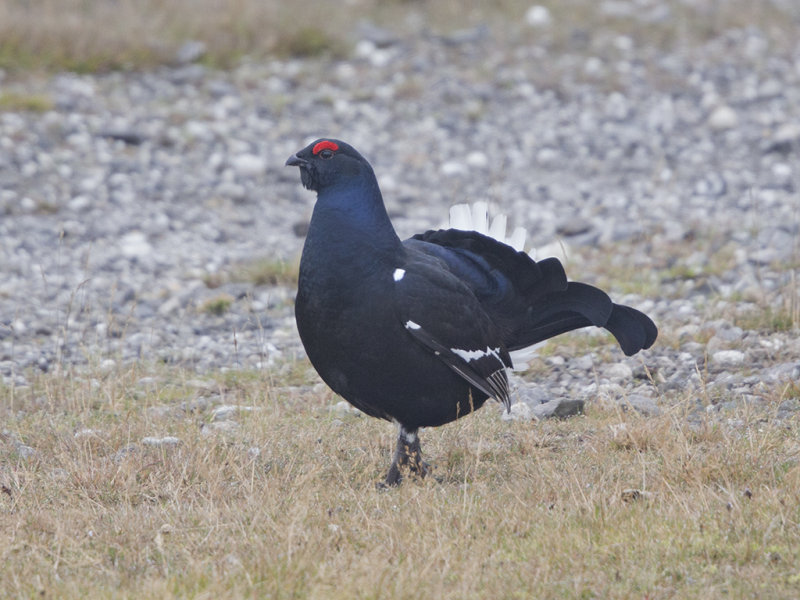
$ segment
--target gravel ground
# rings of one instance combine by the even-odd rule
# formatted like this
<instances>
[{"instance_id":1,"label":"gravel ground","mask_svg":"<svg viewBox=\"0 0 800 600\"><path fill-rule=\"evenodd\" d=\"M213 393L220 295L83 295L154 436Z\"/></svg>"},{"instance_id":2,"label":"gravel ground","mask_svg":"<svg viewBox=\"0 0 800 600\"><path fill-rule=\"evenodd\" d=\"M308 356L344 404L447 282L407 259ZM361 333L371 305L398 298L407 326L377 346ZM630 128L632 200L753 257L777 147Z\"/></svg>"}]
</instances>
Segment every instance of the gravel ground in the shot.
<instances>
[{"instance_id":1,"label":"gravel ground","mask_svg":"<svg viewBox=\"0 0 800 600\"><path fill-rule=\"evenodd\" d=\"M800 47L779 50L756 28L732 30L702 45L664 51L611 32L584 32L568 47L555 50L537 42L537 31L553 25L533 15L531 31L514 37L483 27L443 37L422 30L401 37L365 27L350 59L247 61L232 71L214 71L192 63L145 73L61 74L44 79L0 79L3 88L51 98L53 109L43 113L0 111L0 373L4 385L25 386L33 372L68 367L109 369L137 359L185 366L198 370L264 368L302 355L292 316L293 285L257 285L251 274L255 264L297 261L314 199L283 161L313 138L330 135L350 141L374 164L398 232L404 236L442 224L452 203L483 199L529 232L529 243L547 252L566 250L570 276L609 287L615 299L648 311L662 329L655 348L629 360L595 335L571 336L532 365L535 384L520 385L514 417L529 418L547 400L606 398L649 413L694 389L699 409L711 412L746 401L760 402L800 378L800 342L796 334L798 241L800 125ZM799 408L795 393L783 392L775 415L786 416Z\"/></svg>"}]
</instances>

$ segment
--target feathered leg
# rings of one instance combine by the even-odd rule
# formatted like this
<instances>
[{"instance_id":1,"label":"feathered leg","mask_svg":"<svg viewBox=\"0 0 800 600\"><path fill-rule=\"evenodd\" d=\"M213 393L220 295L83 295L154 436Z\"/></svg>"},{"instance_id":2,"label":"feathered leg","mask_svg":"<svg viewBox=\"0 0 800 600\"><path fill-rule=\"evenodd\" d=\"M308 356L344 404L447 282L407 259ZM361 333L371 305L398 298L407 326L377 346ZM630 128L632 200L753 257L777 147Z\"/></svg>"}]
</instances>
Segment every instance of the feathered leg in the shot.
<instances>
[{"instance_id":1,"label":"feathered leg","mask_svg":"<svg viewBox=\"0 0 800 600\"><path fill-rule=\"evenodd\" d=\"M385 478L385 485L392 486L399 484L402 479L401 469L407 467L411 473L423 478L428 473L428 467L422 460L421 455L420 444L416 429L408 431L400 424L397 444L392 464Z\"/></svg>"}]
</instances>

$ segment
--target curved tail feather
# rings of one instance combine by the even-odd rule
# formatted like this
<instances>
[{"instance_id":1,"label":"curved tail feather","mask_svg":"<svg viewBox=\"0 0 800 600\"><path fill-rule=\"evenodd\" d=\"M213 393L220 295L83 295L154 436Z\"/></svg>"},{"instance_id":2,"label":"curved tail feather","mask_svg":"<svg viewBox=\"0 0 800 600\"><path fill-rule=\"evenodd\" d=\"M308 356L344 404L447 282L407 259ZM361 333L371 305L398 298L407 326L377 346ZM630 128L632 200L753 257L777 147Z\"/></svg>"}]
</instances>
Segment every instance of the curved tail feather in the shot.
<instances>
[{"instance_id":1,"label":"curved tail feather","mask_svg":"<svg viewBox=\"0 0 800 600\"><path fill-rule=\"evenodd\" d=\"M604 327L613 334L619 343L621 348L626 355L630 356L641 350L651 347L657 338L658 332L656 325L646 314L627 306L615 304L608 320Z\"/></svg>"},{"instance_id":2,"label":"curved tail feather","mask_svg":"<svg viewBox=\"0 0 800 600\"><path fill-rule=\"evenodd\" d=\"M514 330L513 337L507 345L509 350L519 350L563 333L592 325L606 329L614 335L624 353L629 356L652 345L657 337L658 331L652 320L643 313L630 307L613 303L605 292L587 284L570 281L567 290L549 294L540 301L530 306L528 310L528 319Z\"/></svg>"}]
</instances>

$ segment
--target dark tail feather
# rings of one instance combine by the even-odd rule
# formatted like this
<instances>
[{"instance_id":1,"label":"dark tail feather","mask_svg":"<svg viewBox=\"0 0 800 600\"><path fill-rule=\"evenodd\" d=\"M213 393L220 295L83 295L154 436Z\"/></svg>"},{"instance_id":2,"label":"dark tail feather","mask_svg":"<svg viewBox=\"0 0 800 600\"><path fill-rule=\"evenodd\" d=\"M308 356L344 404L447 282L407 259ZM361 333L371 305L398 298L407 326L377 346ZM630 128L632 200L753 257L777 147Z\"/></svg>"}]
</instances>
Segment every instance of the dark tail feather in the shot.
<instances>
[{"instance_id":1,"label":"dark tail feather","mask_svg":"<svg viewBox=\"0 0 800 600\"><path fill-rule=\"evenodd\" d=\"M612 333L619 343L622 350L628 356L632 355L641 350L649 348L654 342L658 334L657 328L653 321L642 312L627 306L614 304L610 317L604 327Z\"/></svg>"},{"instance_id":2,"label":"dark tail feather","mask_svg":"<svg viewBox=\"0 0 800 600\"><path fill-rule=\"evenodd\" d=\"M562 292L567 289L570 284L568 284L566 274L562 265L558 259L552 258L546 258L536 263L539 269L540 276L536 291L537 294L544 294L556 292ZM526 292L530 295L530 291Z\"/></svg>"},{"instance_id":3,"label":"dark tail feather","mask_svg":"<svg viewBox=\"0 0 800 600\"><path fill-rule=\"evenodd\" d=\"M604 292L592 286L577 282L570 282L565 290L548 294L530 307L525 322L516 328L507 345L508 350L521 349L563 333L592 325L604 326L609 319L615 305Z\"/></svg>"},{"instance_id":4,"label":"dark tail feather","mask_svg":"<svg viewBox=\"0 0 800 600\"><path fill-rule=\"evenodd\" d=\"M525 323L516 328L506 347L511 351L521 349L563 333L592 325L606 328L614 335L626 355L632 355L640 350L648 348L654 343L658 332L654 323L645 315L639 311L626 306L614 304L605 292L589 285L577 282L570 282L566 290L549 294L531 307Z\"/></svg>"},{"instance_id":5,"label":"dark tail feather","mask_svg":"<svg viewBox=\"0 0 800 600\"><path fill-rule=\"evenodd\" d=\"M579 314L573 313L559 313L552 316L545 322L540 322L534 325L526 326L523 330L515 332L515 336L510 344L506 345L509 351L513 351L528 347L540 342L564 333L593 325L587 318Z\"/></svg>"}]
</instances>

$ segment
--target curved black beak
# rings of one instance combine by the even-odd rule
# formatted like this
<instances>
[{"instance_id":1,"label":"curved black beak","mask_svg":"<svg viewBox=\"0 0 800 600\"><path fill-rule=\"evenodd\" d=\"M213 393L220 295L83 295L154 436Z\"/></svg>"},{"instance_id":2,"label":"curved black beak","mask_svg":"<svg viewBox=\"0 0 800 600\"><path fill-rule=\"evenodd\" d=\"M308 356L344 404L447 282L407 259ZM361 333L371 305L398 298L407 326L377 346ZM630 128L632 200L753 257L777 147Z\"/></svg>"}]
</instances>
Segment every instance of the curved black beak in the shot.
<instances>
[{"instance_id":1,"label":"curved black beak","mask_svg":"<svg viewBox=\"0 0 800 600\"><path fill-rule=\"evenodd\" d=\"M307 164L307 160L300 158L296 153L287 159L284 166L299 166L297 167L303 166Z\"/></svg>"}]
</instances>

